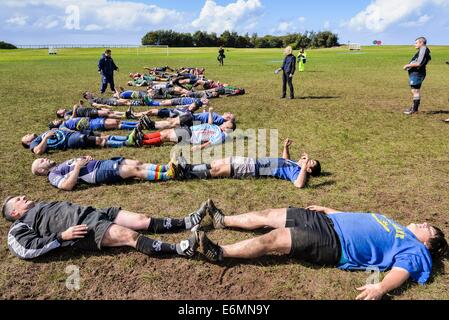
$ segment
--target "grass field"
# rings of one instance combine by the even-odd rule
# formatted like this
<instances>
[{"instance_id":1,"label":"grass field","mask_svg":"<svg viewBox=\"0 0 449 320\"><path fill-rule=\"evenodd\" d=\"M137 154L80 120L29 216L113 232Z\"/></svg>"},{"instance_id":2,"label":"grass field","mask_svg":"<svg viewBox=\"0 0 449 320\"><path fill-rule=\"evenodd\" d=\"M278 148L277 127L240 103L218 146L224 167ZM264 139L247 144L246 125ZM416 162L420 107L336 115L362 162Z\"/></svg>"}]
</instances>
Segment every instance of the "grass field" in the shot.
<instances>
[{"instance_id":1,"label":"grass field","mask_svg":"<svg viewBox=\"0 0 449 320\"><path fill-rule=\"evenodd\" d=\"M431 47L433 56L423 88L422 111L419 116L407 117L401 113L411 102L407 74L402 69L414 52L413 47L398 47L363 48L362 54L350 54L344 49L311 50L305 72L294 77L298 100L280 100L281 79L272 72L282 61L282 50L229 49L224 68L218 66L215 49L171 49L168 57L163 51L137 55L135 51L127 49L113 49L114 58L121 70L116 75L116 83L125 84L128 72L141 72L143 66L205 66L208 77L246 88L246 96L215 99L212 104L217 112L233 111L238 118L238 128L270 128L279 130L279 146L285 137L293 139L292 156L298 157L303 150L320 160L326 175L312 179L308 188L299 190L284 180L218 180L159 183L138 183L77 189L73 192L63 192L51 187L45 178L33 177L29 171L34 156L20 145L20 138L27 132L42 133L57 108L72 106L86 89L97 92L100 81L96 66L101 50L73 49L60 50L58 56L48 56L46 50L0 51L0 132L2 137L0 163L0 196L26 194L34 199L63 200L102 207L119 205L129 210L156 216L185 216L210 196L228 215L272 207L301 206L317 204L343 210L381 212L403 223L428 221L441 227L449 235L449 180L449 126L438 120L449 117L448 68L443 62L448 59L449 47ZM364 284L369 274L347 272L301 264L294 260L277 256L247 262L229 261L223 265L214 265L200 259L156 259L125 249L115 249L97 253L54 252L33 262L19 260L8 251L6 242L9 222L0 221L0 297L4 299L261 299L353 299L357 294L355 288ZM448 262L435 264L434 276L428 285L421 286L411 283L390 295L395 299L449 299ZM171 145L158 148L138 149L71 151L52 153L51 159L62 161L84 153L102 159L117 154L153 163L168 162ZM211 239L225 244L251 237L254 233L224 230L210 232ZM69 264L80 267L81 289L77 291L66 290L64 270ZM185 238L185 233L159 237L172 242Z\"/></svg>"}]
</instances>

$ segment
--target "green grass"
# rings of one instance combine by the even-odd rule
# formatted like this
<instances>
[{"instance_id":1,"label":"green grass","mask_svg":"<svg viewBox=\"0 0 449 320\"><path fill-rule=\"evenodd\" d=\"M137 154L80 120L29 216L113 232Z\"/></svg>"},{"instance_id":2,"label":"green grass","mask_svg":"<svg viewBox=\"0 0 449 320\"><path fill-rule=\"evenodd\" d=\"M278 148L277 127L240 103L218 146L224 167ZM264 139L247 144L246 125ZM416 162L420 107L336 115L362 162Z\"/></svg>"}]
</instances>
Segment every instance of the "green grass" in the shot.
<instances>
[{"instance_id":1,"label":"green grass","mask_svg":"<svg viewBox=\"0 0 449 320\"><path fill-rule=\"evenodd\" d=\"M0 163L0 196L26 194L34 199L64 200L101 207L120 205L125 209L157 216L182 216L194 210L202 202L210 196L228 215L272 207L322 205L350 211L375 211L383 213L403 223L426 221L439 225L448 233L449 183L448 125L438 120L449 117L447 85L448 67L443 63L447 58L448 47L431 47L433 57L423 89L422 114L410 118L402 115L402 110L411 104L407 75L402 69L414 52L412 47L365 47L360 55L349 54L343 49L309 50L306 72L295 76L296 91L305 99L279 100L281 81L273 72L282 59L282 50L228 50L225 68L218 67L215 49L171 49L168 58L162 51L138 55L130 49L113 49L114 58L121 70L116 76L116 83L125 84L128 73L142 71L142 66L205 66L209 78L246 88L246 96L215 99L212 104L217 112L233 111L238 117L238 129L269 128L279 130L279 144L286 137L293 139L292 156L297 157L304 151L321 161L325 176L311 180L309 189L297 190L291 183L276 180L240 181L225 180L174 182L160 184L142 183L84 188L69 193L53 189L45 179L31 176L30 168L34 156L20 145L20 138L27 132L42 133L58 107L69 107L79 100L84 90L98 91L99 79L96 66L101 50L62 49L57 56L48 56L47 50L28 50L0 51L0 133L2 137ZM148 258L130 250L110 250L100 253L55 253L34 262L22 262L8 252L6 241L9 224L3 219L0 224L0 297L38 299L105 299L122 298L145 299L185 298L240 299L250 298L321 299L353 299L356 295L355 287L364 284L367 274L317 268L299 264L293 260L274 257L242 264L227 264L226 268L198 260ZM103 159L117 154L153 163L168 162L171 145L158 148L142 149L71 151L50 154L52 159L59 161L84 154ZM437 266L431 283L423 287L412 284L394 294L394 299L448 299L449 276L443 271L449 267L447 262ZM63 279L65 267L71 264L79 265L81 275L81 290L77 292L66 290ZM234 231L213 231L209 236L220 243L229 243L248 238L254 234ZM185 234L160 236L165 241L179 241Z\"/></svg>"}]
</instances>

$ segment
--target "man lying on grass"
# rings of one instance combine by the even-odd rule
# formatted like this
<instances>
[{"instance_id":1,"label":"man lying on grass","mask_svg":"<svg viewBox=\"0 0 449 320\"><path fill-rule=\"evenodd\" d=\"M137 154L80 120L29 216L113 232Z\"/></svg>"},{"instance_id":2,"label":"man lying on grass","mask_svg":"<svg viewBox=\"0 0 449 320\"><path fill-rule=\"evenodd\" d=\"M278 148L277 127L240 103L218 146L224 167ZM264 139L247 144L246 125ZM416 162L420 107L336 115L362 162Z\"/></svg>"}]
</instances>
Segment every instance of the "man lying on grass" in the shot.
<instances>
[{"instance_id":1,"label":"man lying on grass","mask_svg":"<svg viewBox=\"0 0 449 320\"><path fill-rule=\"evenodd\" d=\"M107 160L97 160L88 155L80 158L71 159L59 164L47 158L38 158L32 163L31 170L34 175L43 176L47 176L49 181L54 187L67 191L71 191L80 183L95 185L120 183L128 179L137 179L156 182L169 180L177 178L176 177L174 164L170 163L166 165L157 165L119 157L115 157Z\"/></svg>"},{"instance_id":2,"label":"man lying on grass","mask_svg":"<svg viewBox=\"0 0 449 320\"><path fill-rule=\"evenodd\" d=\"M152 218L115 207L100 209L89 206L81 206L67 202L36 202L29 200L26 196L8 197L2 206L2 214L8 220L14 222L10 228L8 235L8 248L18 257L24 259L31 259L41 256L54 249L71 247L75 249L97 251L102 250L107 247L131 247L144 254L152 256L158 256L166 254L177 255L189 257L193 256L198 245L196 235L192 234L188 239L176 244L171 244L151 239L137 232L158 233L176 232L190 230L198 225L204 217L206 210L206 202L196 211L183 218Z\"/></svg>"},{"instance_id":3,"label":"man lying on grass","mask_svg":"<svg viewBox=\"0 0 449 320\"><path fill-rule=\"evenodd\" d=\"M190 165L181 157L179 162L182 163L182 178L187 179L233 178L237 179L246 178L259 178L272 177L292 182L297 188L301 188L305 187L310 176L315 177L321 175L321 166L319 161L309 158L308 154L303 154L301 158L297 161L291 161L289 147L293 144L291 140L287 138L284 143L283 154L281 158L259 158L231 157L212 161L210 165L206 164Z\"/></svg>"},{"instance_id":4,"label":"man lying on grass","mask_svg":"<svg viewBox=\"0 0 449 320\"><path fill-rule=\"evenodd\" d=\"M92 107L85 107L82 99L78 104L74 105L72 110L68 110L64 108L58 109L56 112L56 116L59 118L68 119L70 118L85 117L93 119L98 118L123 119L131 119L133 118L129 109L127 112L113 111L109 106L107 107L98 108Z\"/></svg>"},{"instance_id":5,"label":"man lying on grass","mask_svg":"<svg viewBox=\"0 0 449 320\"><path fill-rule=\"evenodd\" d=\"M209 124L209 123L191 126L185 126L178 128L170 129L166 129L156 132L145 134L142 132L140 127L137 128L139 141L142 140L142 145L147 146L159 146L167 142L176 143L182 143L193 144L192 151L201 150L210 146L224 143L230 134L235 130L236 126L235 122L231 121L226 121L221 125Z\"/></svg>"},{"instance_id":6,"label":"man lying on grass","mask_svg":"<svg viewBox=\"0 0 449 320\"><path fill-rule=\"evenodd\" d=\"M116 119L104 118L96 118L80 117L76 117L65 120L58 119L51 121L48 125L49 129L57 128L60 129L67 129L75 131L80 131L89 130L96 131L119 130L132 130L136 128L139 122L137 121L125 121Z\"/></svg>"},{"instance_id":7,"label":"man lying on grass","mask_svg":"<svg viewBox=\"0 0 449 320\"><path fill-rule=\"evenodd\" d=\"M366 285L359 288L360 293L356 299L374 300L379 299L388 292L401 286L409 278L423 285L429 280L432 269L432 259L442 258L447 251L448 244L441 230L426 223L420 224L411 224L406 227L380 214L374 213L362 213L340 212L336 210L318 206L311 206L306 209L296 208L270 209L232 216L225 216L209 199L208 207L215 228L238 228L248 230L254 230L262 228L275 229L263 235L230 245L218 245L209 240L204 232L199 232L200 250L211 261L219 262L229 258L254 259L272 253L287 255L309 263L325 266L332 266L344 270L364 270L377 267L380 271L391 270L380 283Z\"/></svg>"},{"instance_id":8,"label":"man lying on grass","mask_svg":"<svg viewBox=\"0 0 449 320\"><path fill-rule=\"evenodd\" d=\"M207 123L219 126L228 121L234 122L236 121L235 117L231 112L227 112L222 115L214 112L212 107L209 108L209 112L193 113L197 108L196 107L191 108L161 109L153 109L148 112L153 115L155 110L159 118L167 118L167 120L153 122L148 116L142 116L140 123L142 123L144 129L151 130L158 129L158 130L193 126L195 124L205 124Z\"/></svg>"},{"instance_id":9,"label":"man lying on grass","mask_svg":"<svg viewBox=\"0 0 449 320\"><path fill-rule=\"evenodd\" d=\"M139 146L140 142L138 141L137 130L133 130L128 136L99 135L91 131L86 131L80 132L68 130L53 129L38 135L34 133L27 134L22 137L21 141L24 148L29 149L36 155L40 155L49 151L73 149L92 148L118 148L128 146Z\"/></svg>"}]
</instances>

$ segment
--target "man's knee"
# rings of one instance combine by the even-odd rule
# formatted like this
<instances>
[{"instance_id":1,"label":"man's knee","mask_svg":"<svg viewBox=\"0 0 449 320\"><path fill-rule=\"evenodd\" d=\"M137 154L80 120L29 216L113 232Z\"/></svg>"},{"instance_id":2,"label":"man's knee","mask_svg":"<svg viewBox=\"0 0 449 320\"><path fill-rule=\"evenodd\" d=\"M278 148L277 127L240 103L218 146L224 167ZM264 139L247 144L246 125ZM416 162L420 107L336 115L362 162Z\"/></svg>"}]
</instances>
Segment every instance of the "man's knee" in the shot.
<instances>
[{"instance_id":1,"label":"man's knee","mask_svg":"<svg viewBox=\"0 0 449 320\"><path fill-rule=\"evenodd\" d=\"M291 238L290 229L286 228L281 228L273 230L262 237L262 243L268 251L273 251L285 254L289 253L291 249Z\"/></svg>"}]
</instances>

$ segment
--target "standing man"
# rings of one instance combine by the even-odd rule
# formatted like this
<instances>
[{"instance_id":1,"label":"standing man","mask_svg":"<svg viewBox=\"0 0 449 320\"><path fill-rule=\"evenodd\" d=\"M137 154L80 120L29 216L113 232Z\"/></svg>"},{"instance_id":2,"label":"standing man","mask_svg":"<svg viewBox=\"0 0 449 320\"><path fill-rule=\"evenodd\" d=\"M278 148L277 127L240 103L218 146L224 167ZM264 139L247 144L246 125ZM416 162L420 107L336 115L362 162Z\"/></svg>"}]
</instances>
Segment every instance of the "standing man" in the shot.
<instances>
[{"instance_id":1,"label":"standing man","mask_svg":"<svg viewBox=\"0 0 449 320\"><path fill-rule=\"evenodd\" d=\"M300 53L299 52L298 56L299 72L304 72L305 70L305 66L307 59L307 55L304 48L301 48Z\"/></svg>"},{"instance_id":2,"label":"standing man","mask_svg":"<svg viewBox=\"0 0 449 320\"><path fill-rule=\"evenodd\" d=\"M408 70L412 96L413 94L413 106L409 109L403 112L407 115L411 115L418 112L419 107L421 98L420 90L423 82L426 76L426 65L430 62L431 58L430 51L427 47L427 41L425 37L418 37L415 42L415 47L418 51L413 57L409 64L404 66L404 70Z\"/></svg>"},{"instance_id":3,"label":"standing man","mask_svg":"<svg viewBox=\"0 0 449 320\"><path fill-rule=\"evenodd\" d=\"M119 69L114 62L112 58L111 50L109 49L108 48L102 56L98 63L98 71L101 75L102 76L102 80L101 89L100 87L101 94L104 94L106 90L108 84L110 84L110 87L113 92L115 92L114 75L114 71L118 71Z\"/></svg>"},{"instance_id":4,"label":"standing man","mask_svg":"<svg viewBox=\"0 0 449 320\"><path fill-rule=\"evenodd\" d=\"M225 65L224 64L224 58L226 57L225 55L225 51L223 47L222 46L219 48L218 55L218 60L221 66Z\"/></svg>"},{"instance_id":5,"label":"standing man","mask_svg":"<svg viewBox=\"0 0 449 320\"><path fill-rule=\"evenodd\" d=\"M293 76L296 70L296 58L292 53L292 48L293 47L289 46L285 48L284 53L285 57L281 68L276 70L276 73L280 72L282 69L283 73L283 85L282 90L283 90L281 98L282 99L286 97L286 90L287 84L288 82L290 93L290 99L294 99L294 89L292 81L293 80Z\"/></svg>"}]
</instances>

